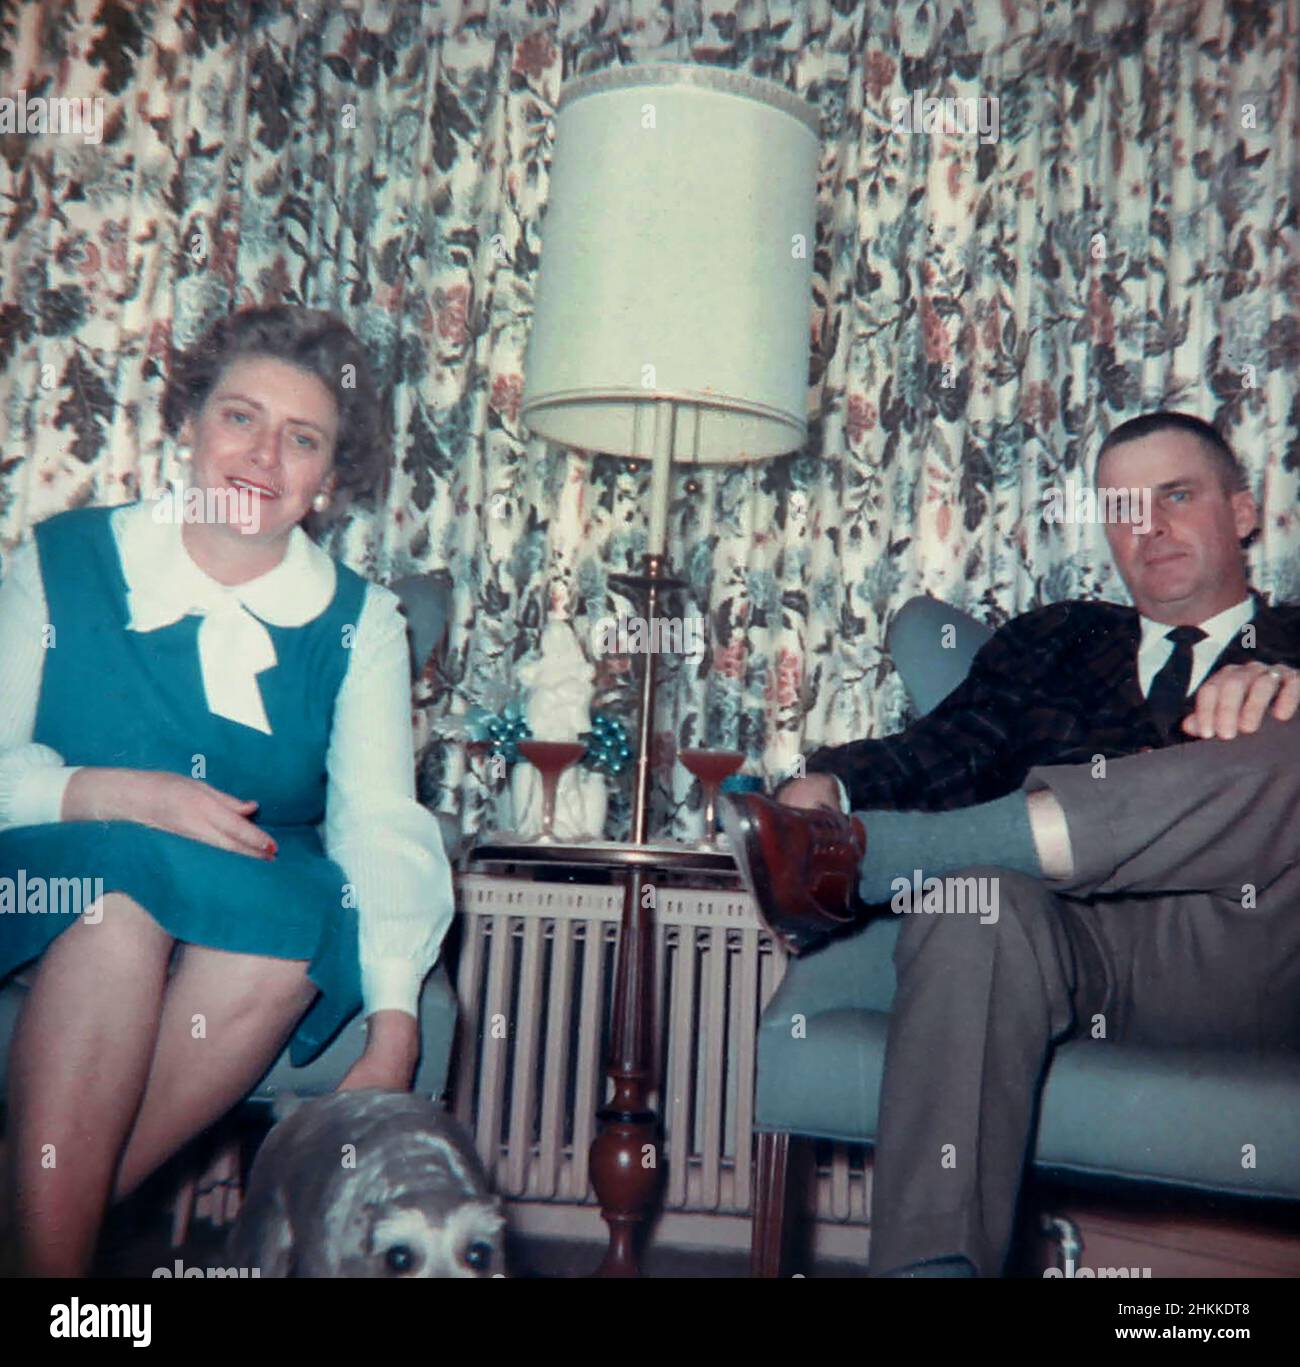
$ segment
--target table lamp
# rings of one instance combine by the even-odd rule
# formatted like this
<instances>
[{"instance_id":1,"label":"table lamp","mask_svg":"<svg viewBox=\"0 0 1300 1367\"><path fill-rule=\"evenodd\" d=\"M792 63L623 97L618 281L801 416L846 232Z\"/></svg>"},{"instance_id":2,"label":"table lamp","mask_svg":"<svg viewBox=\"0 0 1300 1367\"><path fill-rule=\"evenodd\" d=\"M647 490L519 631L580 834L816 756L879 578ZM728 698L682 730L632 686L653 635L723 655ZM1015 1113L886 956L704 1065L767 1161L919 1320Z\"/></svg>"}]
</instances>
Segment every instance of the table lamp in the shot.
<instances>
[{"instance_id":1,"label":"table lamp","mask_svg":"<svg viewBox=\"0 0 1300 1367\"><path fill-rule=\"evenodd\" d=\"M521 415L530 432L554 443L652 462L647 549L640 574L610 576L618 586L647 593L646 622L653 630L660 593L682 584L668 575L666 540L671 466L755 461L795 450L805 441L819 116L815 108L775 83L717 67L667 63L615 68L566 82L559 102L534 312L527 353ZM655 705L655 653L647 650L642 678L632 839L644 844L649 805L651 738Z\"/></svg>"}]
</instances>

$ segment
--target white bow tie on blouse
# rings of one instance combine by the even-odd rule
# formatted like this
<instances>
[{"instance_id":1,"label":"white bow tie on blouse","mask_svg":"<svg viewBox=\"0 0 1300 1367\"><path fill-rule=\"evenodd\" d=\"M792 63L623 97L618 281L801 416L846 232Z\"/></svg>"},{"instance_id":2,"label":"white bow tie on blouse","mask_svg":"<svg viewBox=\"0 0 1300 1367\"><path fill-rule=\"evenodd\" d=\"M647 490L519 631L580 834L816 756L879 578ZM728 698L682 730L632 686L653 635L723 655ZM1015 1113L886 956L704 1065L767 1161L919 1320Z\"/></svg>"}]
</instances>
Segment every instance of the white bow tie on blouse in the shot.
<instances>
[{"instance_id":1,"label":"white bow tie on blouse","mask_svg":"<svg viewBox=\"0 0 1300 1367\"><path fill-rule=\"evenodd\" d=\"M183 545L180 522L154 522L152 503L142 503L125 515L118 542L127 585L128 629L142 633L160 629L193 614L202 618L198 633L199 662L208 711L269 735L271 731L256 676L278 663L274 645L264 622L283 627L301 626L319 616L333 599L336 578L333 561L296 527L281 564L255 579L232 587L220 584L197 566Z\"/></svg>"}]
</instances>

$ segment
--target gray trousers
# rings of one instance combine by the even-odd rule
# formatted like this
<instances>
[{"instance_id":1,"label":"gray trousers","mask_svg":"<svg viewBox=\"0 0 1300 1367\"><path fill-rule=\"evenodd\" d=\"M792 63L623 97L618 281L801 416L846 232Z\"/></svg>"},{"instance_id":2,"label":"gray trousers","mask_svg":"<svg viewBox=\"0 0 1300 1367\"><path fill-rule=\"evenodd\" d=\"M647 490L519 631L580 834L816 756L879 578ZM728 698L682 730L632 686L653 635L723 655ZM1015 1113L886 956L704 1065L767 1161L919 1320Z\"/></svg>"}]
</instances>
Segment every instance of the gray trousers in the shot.
<instances>
[{"instance_id":1,"label":"gray trousers","mask_svg":"<svg viewBox=\"0 0 1300 1367\"><path fill-rule=\"evenodd\" d=\"M1228 741L1202 740L1106 763L1104 778L1082 765L1031 769L1023 790L1051 789L1066 815L1075 863L1071 878L1051 881L984 865L960 873L997 879L1000 906L996 923L971 915L902 915L895 952L896 987L889 1025L874 1168L870 1269L876 1275L942 1255L965 1255L981 1276L1000 1276L1009 1250L1017 1200L1042 1081L1054 1041L1091 1033L1096 1015L1105 1018L1105 1038L1150 1044L1265 1049L1300 1048L1300 716L1285 724L1268 717L1256 734Z\"/></svg>"}]
</instances>

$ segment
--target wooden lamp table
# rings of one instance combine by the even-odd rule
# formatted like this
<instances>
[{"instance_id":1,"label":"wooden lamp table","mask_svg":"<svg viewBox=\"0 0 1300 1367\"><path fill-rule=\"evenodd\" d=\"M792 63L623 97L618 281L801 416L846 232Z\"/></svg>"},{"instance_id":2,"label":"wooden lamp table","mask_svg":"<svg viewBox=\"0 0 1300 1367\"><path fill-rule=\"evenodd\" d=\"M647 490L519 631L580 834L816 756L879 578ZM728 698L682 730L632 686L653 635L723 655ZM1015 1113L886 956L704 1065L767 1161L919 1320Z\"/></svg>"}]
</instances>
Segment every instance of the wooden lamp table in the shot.
<instances>
[{"instance_id":1,"label":"wooden lamp table","mask_svg":"<svg viewBox=\"0 0 1300 1367\"><path fill-rule=\"evenodd\" d=\"M608 1102L596 1112L600 1129L590 1148L590 1178L611 1237L597 1277L639 1277L637 1236L648 1217L657 1194L661 1168L659 1119L649 1101L655 1080L652 1076L652 990L654 915L643 893L657 874L680 873L724 879L734 885L740 883L734 858L725 847L710 849L679 843L523 841L508 832L483 837L465 854L464 865L507 865L615 871L624 875L624 895L617 955L607 1073L614 1089Z\"/></svg>"}]
</instances>

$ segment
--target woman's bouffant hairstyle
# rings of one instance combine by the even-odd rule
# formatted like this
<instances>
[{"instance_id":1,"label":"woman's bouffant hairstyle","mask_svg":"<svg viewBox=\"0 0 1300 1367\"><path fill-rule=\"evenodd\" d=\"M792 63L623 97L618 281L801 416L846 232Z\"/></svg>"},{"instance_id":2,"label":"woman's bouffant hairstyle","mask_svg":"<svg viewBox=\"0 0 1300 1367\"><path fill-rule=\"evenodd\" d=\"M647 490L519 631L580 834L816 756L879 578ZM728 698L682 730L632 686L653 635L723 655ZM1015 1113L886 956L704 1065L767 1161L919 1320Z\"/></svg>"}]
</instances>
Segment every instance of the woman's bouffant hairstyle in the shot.
<instances>
[{"instance_id":1,"label":"woman's bouffant hairstyle","mask_svg":"<svg viewBox=\"0 0 1300 1367\"><path fill-rule=\"evenodd\" d=\"M196 418L227 367L236 360L256 356L274 358L316 376L334 396L338 406L339 424L334 453L335 496L325 517L312 513L306 521L318 529L340 514L356 498L372 502L382 487L389 462L383 443L378 392L362 345L348 326L335 315L298 306L280 305L244 309L215 321L192 346L174 359L162 403L163 424L175 436L188 416Z\"/></svg>"}]
</instances>

